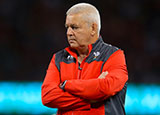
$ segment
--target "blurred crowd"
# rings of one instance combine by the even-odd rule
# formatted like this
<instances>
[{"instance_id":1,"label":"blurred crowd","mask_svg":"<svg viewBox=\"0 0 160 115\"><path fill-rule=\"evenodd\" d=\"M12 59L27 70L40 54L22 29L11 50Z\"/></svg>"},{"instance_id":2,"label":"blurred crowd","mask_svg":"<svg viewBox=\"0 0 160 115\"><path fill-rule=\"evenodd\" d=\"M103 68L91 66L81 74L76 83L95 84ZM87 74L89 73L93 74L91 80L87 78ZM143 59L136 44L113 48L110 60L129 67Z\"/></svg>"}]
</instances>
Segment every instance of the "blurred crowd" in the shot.
<instances>
[{"instance_id":1,"label":"blurred crowd","mask_svg":"<svg viewBox=\"0 0 160 115\"><path fill-rule=\"evenodd\" d=\"M101 15L101 25L102 23L101 35L104 41L115 46L119 47L124 50L126 56L126 60L129 74L129 82L140 83L159 83L160 79L160 11L160 0L122 0L120 1L112 0L99 1L87 0L23 0L1 0L0 3L0 81L4 80L7 81L43 81L48 65L53 54L54 53L62 49L68 45L66 38L66 30L64 25L65 21L65 14L68 8L69 8L74 4L81 2L87 2L95 5L98 9Z\"/></svg>"}]
</instances>

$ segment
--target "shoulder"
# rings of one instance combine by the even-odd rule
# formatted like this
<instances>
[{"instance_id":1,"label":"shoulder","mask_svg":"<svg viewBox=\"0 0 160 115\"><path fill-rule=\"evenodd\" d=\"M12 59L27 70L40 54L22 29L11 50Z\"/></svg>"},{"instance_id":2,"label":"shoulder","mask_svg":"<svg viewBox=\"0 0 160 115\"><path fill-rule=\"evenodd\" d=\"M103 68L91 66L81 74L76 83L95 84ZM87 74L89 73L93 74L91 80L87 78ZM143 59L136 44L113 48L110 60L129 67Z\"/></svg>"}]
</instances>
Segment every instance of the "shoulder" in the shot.
<instances>
[{"instance_id":1,"label":"shoulder","mask_svg":"<svg viewBox=\"0 0 160 115\"><path fill-rule=\"evenodd\" d=\"M60 56L65 54L66 52L66 50L64 49L60 50L54 54L56 55L54 56Z\"/></svg>"},{"instance_id":2,"label":"shoulder","mask_svg":"<svg viewBox=\"0 0 160 115\"><path fill-rule=\"evenodd\" d=\"M56 60L61 60L62 58L67 56L68 54L68 53L65 49L61 49L63 50L60 50L54 54L55 56L55 60L58 61Z\"/></svg>"},{"instance_id":3,"label":"shoulder","mask_svg":"<svg viewBox=\"0 0 160 115\"><path fill-rule=\"evenodd\" d=\"M123 52L124 51L119 48L110 44L104 43L102 43L101 51L103 52L103 56L105 57L104 62L104 63L110 58L116 56L120 55L118 54L124 55Z\"/></svg>"},{"instance_id":4,"label":"shoulder","mask_svg":"<svg viewBox=\"0 0 160 115\"><path fill-rule=\"evenodd\" d=\"M104 58L105 61L112 55L117 51L120 50L119 48L110 44L104 43L104 42L101 44L100 51L102 54L102 55L105 59Z\"/></svg>"},{"instance_id":5,"label":"shoulder","mask_svg":"<svg viewBox=\"0 0 160 115\"><path fill-rule=\"evenodd\" d=\"M109 55L110 54L111 54L117 51L118 50L119 50L121 49L117 47L110 44L104 43L102 43L102 47L103 51L107 51Z\"/></svg>"},{"instance_id":6,"label":"shoulder","mask_svg":"<svg viewBox=\"0 0 160 115\"><path fill-rule=\"evenodd\" d=\"M59 71L60 71L60 63L63 59L66 54L67 53L65 49L63 49L59 51L55 53L54 53L53 57L55 58L53 58L56 66Z\"/></svg>"}]
</instances>

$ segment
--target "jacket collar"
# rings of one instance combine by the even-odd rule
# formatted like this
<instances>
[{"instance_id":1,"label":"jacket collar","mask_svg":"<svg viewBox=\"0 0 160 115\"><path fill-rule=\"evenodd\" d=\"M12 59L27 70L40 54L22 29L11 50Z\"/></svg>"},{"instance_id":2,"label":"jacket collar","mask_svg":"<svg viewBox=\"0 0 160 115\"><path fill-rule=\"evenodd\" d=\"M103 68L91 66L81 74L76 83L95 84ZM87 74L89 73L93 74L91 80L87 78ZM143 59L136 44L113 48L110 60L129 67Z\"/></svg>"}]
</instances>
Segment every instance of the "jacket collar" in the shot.
<instances>
[{"instance_id":1,"label":"jacket collar","mask_svg":"<svg viewBox=\"0 0 160 115\"><path fill-rule=\"evenodd\" d=\"M100 36L96 42L92 44L89 44L92 46L92 50L96 51L94 50L98 49L99 45L104 42L103 41L103 40L101 36Z\"/></svg>"}]
</instances>

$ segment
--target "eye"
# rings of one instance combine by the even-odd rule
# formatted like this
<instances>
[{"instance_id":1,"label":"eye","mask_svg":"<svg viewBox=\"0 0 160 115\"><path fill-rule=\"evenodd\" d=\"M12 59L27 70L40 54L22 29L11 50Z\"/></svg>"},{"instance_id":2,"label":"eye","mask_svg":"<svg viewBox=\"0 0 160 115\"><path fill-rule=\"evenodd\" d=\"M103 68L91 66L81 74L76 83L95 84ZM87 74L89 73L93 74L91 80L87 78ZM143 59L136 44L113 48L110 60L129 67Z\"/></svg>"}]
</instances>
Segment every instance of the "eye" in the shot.
<instances>
[{"instance_id":1,"label":"eye","mask_svg":"<svg viewBox=\"0 0 160 115\"><path fill-rule=\"evenodd\" d=\"M80 27L74 25L70 27L73 28L71 29L75 30L79 28Z\"/></svg>"}]
</instances>

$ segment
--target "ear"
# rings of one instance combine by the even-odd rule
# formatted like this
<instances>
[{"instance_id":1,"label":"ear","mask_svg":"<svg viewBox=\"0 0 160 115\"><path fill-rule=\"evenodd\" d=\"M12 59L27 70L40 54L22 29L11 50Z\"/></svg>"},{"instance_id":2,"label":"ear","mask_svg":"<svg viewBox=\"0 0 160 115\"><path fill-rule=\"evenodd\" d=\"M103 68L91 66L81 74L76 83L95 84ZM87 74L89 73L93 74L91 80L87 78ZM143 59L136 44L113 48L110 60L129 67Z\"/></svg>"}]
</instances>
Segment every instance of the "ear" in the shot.
<instances>
[{"instance_id":1,"label":"ear","mask_svg":"<svg viewBox=\"0 0 160 115\"><path fill-rule=\"evenodd\" d=\"M93 36L97 33L98 27L96 23L92 23L91 28L92 29L91 32L91 36Z\"/></svg>"}]
</instances>

